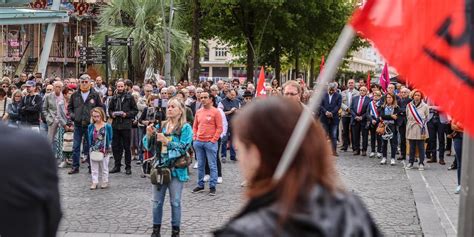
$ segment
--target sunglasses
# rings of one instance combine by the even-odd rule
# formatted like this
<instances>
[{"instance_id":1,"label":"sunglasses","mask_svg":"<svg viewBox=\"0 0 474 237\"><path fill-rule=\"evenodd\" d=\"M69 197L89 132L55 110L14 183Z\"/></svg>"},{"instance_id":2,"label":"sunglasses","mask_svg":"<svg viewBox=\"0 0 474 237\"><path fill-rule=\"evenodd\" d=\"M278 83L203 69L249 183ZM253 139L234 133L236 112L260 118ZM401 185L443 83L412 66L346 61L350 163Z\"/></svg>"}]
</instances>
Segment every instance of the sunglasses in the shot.
<instances>
[{"instance_id":1,"label":"sunglasses","mask_svg":"<svg viewBox=\"0 0 474 237\"><path fill-rule=\"evenodd\" d=\"M79 83L84 84L88 84L90 82L88 81L82 81Z\"/></svg>"}]
</instances>

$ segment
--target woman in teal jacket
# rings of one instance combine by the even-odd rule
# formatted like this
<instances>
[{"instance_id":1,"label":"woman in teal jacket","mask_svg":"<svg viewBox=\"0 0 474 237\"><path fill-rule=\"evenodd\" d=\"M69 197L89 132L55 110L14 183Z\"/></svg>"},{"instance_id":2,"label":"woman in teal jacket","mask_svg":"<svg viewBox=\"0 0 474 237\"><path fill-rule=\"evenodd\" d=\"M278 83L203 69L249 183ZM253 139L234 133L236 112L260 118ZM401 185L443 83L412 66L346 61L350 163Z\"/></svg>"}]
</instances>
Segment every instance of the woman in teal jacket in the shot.
<instances>
[{"instance_id":1,"label":"woman in teal jacket","mask_svg":"<svg viewBox=\"0 0 474 237\"><path fill-rule=\"evenodd\" d=\"M94 190L98 188L99 180L99 172L100 166L102 169L102 183L100 188L104 189L108 187L109 179L108 180L109 172L109 159L110 149L112 138L113 133L111 125L106 123L106 118L104 110L99 107L97 107L91 110L91 123L88 127L88 143L91 151L96 151L100 152L104 154L104 159L100 162L90 160L91 169L92 183L90 190Z\"/></svg>"},{"instance_id":2,"label":"woman in teal jacket","mask_svg":"<svg viewBox=\"0 0 474 237\"><path fill-rule=\"evenodd\" d=\"M162 123L163 127L161 133L156 132L160 125L155 126L151 125L147 127L147 133L143 140L143 146L148 151L153 151L154 140L162 143L161 156L161 163L155 161L155 164L164 167L169 167L171 170L171 183L159 186L153 185L153 232L151 236L160 236L160 232L163 210L163 204L167 189L169 189L172 214L171 222L172 228L172 236L179 236L181 217L181 196L183 188L185 182L189 180L188 167L180 168L175 167L176 160L186 154L186 151L190 148L192 140L192 128L186 121L186 112L185 107L177 98L173 98L168 101L167 114L166 112L167 119Z\"/></svg>"}]
</instances>

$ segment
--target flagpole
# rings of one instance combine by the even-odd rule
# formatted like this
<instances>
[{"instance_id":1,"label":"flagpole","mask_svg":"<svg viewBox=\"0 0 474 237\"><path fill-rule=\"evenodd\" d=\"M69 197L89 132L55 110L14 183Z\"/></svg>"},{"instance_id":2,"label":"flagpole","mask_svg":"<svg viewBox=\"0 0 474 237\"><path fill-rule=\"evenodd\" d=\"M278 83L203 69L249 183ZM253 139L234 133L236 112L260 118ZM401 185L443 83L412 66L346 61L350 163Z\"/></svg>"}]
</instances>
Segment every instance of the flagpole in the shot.
<instances>
[{"instance_id":1,"label":"flagpole","mask_svg":"<svg viewBox=\"0 0 474 237\"><path fill-rule=\"evenodd\" d=\"M311 98L308 107L312 110L304 110L300 116L282 156L282 157L277 167L273 177L274 181L279 181L281 177L285 174L288 168L291 164L313 119L313 111L317 111L324 95L327 84L332 80L336 73L338 68L352 43L355 36L355 32L351 25L346 25L342 31L335 45L328 56L324 70L319 74L316 87Z\"/></svg>"},{"instance_id":2,"label":"flagpole","mask_svg":"<svg viewBox=\"0 0 474 237\"><path fill-rule=\"evenodd\" d=\"M458 231L457 236L474 236L474 225L472 225L474 218L474 173L471 172L474 170L474 163L471 159L474 155L474 140L464 131L463 138L462 165L461 166L462 171L461 174L461 185L460 200L458 222Z\"/></svg>"}]
</instances>

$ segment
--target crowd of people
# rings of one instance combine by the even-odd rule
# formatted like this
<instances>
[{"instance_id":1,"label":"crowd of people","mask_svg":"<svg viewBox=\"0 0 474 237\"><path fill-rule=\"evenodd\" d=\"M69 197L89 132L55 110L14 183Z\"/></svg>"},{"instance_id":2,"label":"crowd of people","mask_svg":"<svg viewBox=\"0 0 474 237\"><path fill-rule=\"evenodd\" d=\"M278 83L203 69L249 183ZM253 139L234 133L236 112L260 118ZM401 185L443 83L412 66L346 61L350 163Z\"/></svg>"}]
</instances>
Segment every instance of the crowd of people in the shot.
<instances>
[{"instance_id":1,"label":"crowd of people","mask_svg":"<svg viewBox=\"0 0 474 237\"><path fill-rule=\"evenodd\" d=\"M0 115L2 121L12 127L21 127L34 130L45 135L53 148L59 168L71 167L67 174L78 174L81 164L86 165L91 176L91 190L110 188L109 173L121 173L123 158L126 176L132 174L132 160L143 167L142 177L148 177L151 169L159 167L159 177L165 177L163 172L169 172L169 180L153 184L153 236L160 236L164 198L168 189L171 201L173 236L179 236L181 223L181 196L185 182L189 180L188 163L177 165L183 157L191 157L197 160L192 166L197 170L197 183L192 193L203 193L207 182L209 187L208 195L217 195L217 184L224 183L221 163L237 161L236 145L240 153L252 153L243 144L256 139L245 130L253 128L232 122L246 106L255 102L255 86L251 83L244 84L237 79L230 81L203 81L197 84L184 80L174 85L166 85L166 81L147 79L141 84L135 84L129 80L119 79L109 85L105 84L100 76L92 78L86 73L77 78L62 79L58 77L44 80L40 76L22 74L17 78L2 78L0 93ZM420 171L424 170L425 162L445 165L444 157L451 154L453 143L456 157L449 170L458 170L458 185L460 181L462 126L448 117L420 91L408 88L400 84L391 84L384 90L377 84L366 87L364 79L357 83L352 79L345 85L330 83L319 110L314 113L315 121L319 119L330 142L333 156L338 156L338 151L347 152L350 147L356 156L367 156L380 159L380 165L396 165L398 160L407 162L404 168L413 169L416 162ZM312 92L301 79L288 81L280 87L278 79L265 84L265 97L285 97L286 100L271 102L285 104L288 100L297 105L299 114L306 107ZM262 170L262 174L245 176L244 186L271 177L269 170ZM267 128L263 115L252 117L249 123L262 124L259 129ZM322 182L320 177L314 177L326 189L337 190L336 185ZM234 141L235 133L248 139ZM109 161L113 157L113 168L109 171ZM255 198L259 191L254 189ZM240 127L237 133L234 125ZM390 157L387 151L390 145Z\"/></svg>"}]
</instances>

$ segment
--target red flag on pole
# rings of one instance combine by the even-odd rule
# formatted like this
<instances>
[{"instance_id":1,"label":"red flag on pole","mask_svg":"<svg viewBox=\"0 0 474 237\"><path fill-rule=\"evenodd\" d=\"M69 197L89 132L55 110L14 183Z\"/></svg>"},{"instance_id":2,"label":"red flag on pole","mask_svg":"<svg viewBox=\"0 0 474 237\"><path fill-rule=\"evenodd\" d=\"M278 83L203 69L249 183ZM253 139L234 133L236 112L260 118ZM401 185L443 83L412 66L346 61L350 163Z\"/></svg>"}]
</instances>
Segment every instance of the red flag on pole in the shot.
<instances>
[{"instance_id":1,"label":"red flag on pole","mask_svg":"<svg viewBox=\"0 0 474 237\"><path fill-rule=\"evenodd\" d=\"M370 92L371 82L370 71L368 71L367 82L366 84L367 86L368 91Z\"/></svg>"},{"instance_id":2,"label":"red flag on pole","mask_svg":"<svg viewBox=\"0 0 474 237\"><path fill-rule=\"evenodd\" d=\"M421 90L446 112L464 125L467 131L474 135L474 111L470 98L474 97L474 39L471 19L471 1L463 0L396 0L392 1L380 0L369 0L362 9L358 10L353 16L351 24L363 36L370 39L388 62L405 78L409 79L411 85Z\"/></svg>"},{"instance_id":3,"label":"red flag on pole","mask_svg":"<svg viewBox=\"0 0 474 237\"><path fill-rule=\"evenodd\" d=\"M264 85L265 79L264 68L262 65L261 70L259 76L258 82L257 86L256 97L265 96L266 96L266 93Z\"/></svg>"},{"instance_id":4,"label":"red flag on pole","mask_svg":"<svg viewBox=\"0 0 474 237\"><path fill-rule=\"evenodd\" d=\"M382 88L384 92L386 91L388 86L390 82L390 77L388 71L388 66L386 62L385 64L379 79L379 83Z\"/></svg>"},{"instance_id":5,"label":"red flag on pole","mask_svg":"<svg viewBox=\"0 0 474 237\"><path fill-rule=\"evenodd\" d=\"M325 58L323 54L321 61L319 74L320 73L321 73L324 67L325 62Z\"/></svg>"}]
</instances>

